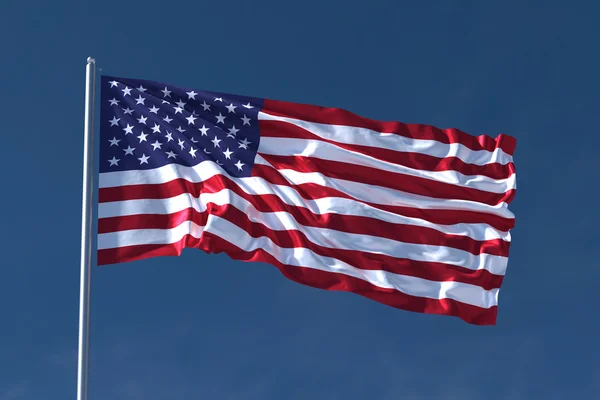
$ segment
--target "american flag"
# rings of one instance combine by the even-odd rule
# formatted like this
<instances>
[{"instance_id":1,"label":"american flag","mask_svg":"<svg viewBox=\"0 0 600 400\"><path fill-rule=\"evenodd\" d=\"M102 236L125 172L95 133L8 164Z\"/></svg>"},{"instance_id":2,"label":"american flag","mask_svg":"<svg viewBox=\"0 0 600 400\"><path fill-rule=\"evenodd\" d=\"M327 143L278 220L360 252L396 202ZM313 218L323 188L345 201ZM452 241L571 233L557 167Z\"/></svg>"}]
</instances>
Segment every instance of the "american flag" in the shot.
<instances>
[{"instance_id":1,"label":"american flag","mask_svg":"<svg viewBox=\"0 0 600 400\"><path fill-rule=\"evenodd\" d=\"M263 262L276 266L288 279L317 288L353 292L390 306L417 312L456 316L474 325L496 324L499 289L506 271L514 215L507 209L517 190L513 154L517 142L511 136L472 136L456 129L440 129L427 125L375 121L338 109L190 89L152 81L103 76L101 83L101 109L98 228L98 265L105 265L159 256L179 255L185 247L198 248L210 253L223 252L235 260Z\"/></svg>"}]
</instances>

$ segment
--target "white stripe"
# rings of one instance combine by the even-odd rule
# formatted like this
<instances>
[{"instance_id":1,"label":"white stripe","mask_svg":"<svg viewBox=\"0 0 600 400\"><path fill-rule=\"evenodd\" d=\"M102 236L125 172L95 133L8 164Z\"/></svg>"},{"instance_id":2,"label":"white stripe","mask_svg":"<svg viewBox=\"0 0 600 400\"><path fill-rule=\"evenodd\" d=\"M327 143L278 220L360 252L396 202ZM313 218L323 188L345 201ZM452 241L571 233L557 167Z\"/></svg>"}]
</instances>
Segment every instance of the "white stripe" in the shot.
<instances>
[{"instance_id":1,"label":"white stripe","mask_svg":"<svg viewBox=\"0 0 600 400\"><path fill-rule=\"evenodd\" d=\"M205 227L199 226L189 221L184 222L175 228L167 230L139 230L123 231L99 235L98 240L99 249L106 249L124 246L151 244L171 244L179 241L187 234L199 239L205 231L220 237L245 251L263 250L285 265L298 266L329 272L342 274L360 279L382 288L394 289L409 295L437 299L451 299L483 308L489 308L498 304L498 289L487 290L475 285L451 281L437 282L409 276L401 275L379 270L365 270L357 268L333 258L320 256L305 248L297 248L289 249L279 247L266 237L255 238L250 236L247 232L226 220L212 215L208 220Z\"/></svg>"},{"instance_id":2,"label":"white stripe","mask_svg":"<svg viewBox=\"0 0 600 400\"><path fill-rule=\"evenodd\" d=\"M442 171L429 171L410 168L405 166L384 161L361 153L350 151L329 143L317 140L263 137L260 141L258 152L264 154L282 156L296 156L309 157L364 166L386 171L418 177L494 193L502 193L515 188L516 174L512 174L509 178L498 180L481 175L468 176L454 170Z\"/></svg>"},{"instance_id":3,"label":"white stripe","mask_svg":"<svg viewBox=\"0 0 600 400\"><path fill-rule=\"evenodd\" d=\"M400 151L424 154L439 158L456 157L469 164L482 165L493 163L499 163L503 165L513 161L513 157L497 147L493 152L485 150L472 150L461 144L457 143L447 144L432 140L406 138L398 134L377 132L366 128L309 122L301 120L271 115L262 110L257 117L261 120L272 120L286 122L297 126L325 139L342 143L360 145Z\"/></svg>"},{"instance_id":4,"label":"white stripe","mask_svg":"<svg viewBox=\"0 0 600 400\"><path fill-rule=\"evenodd\" d=\"M200 212L206 211L208 202L220 205L232 205L247 215L250 220L261 224L267 228L276 231L295 230L304 233L310 242L317 245L334 249L351 250L385 255L396 258L404 258L424 262L435 262L464 267L473 270L485 269L494 274L501 275L505 274L508 258L487 254L474 255L464 250L443 246L420 244L406 243L382 237L338 231L332 229L300 225L288 212L272 212L264 213L257 210L251 203L228 190L223 190L216 193L202 193L198 199L188 194L183 194L167 199L152 199L130 200L118 202L104 203L99 204L99 218L146 214L172 214L190 208Z\"/></svg>"},{"instance_id":5,"label":"white stripe","mask_svg":"<svg viewBox=\"0 0 600 400\"><path fill-rule=\"evenodd\" d=\"M382 210L363 203L349 199L336 197L328 197L312 200L303 199L294 189L286 186L272 185L268 186L264 185L255 187L250 184L239 187L247 194L253 196L272 195L276 196L286 205L303 208L316 215L336 214L343 215L365 217L396 224L425 227L450 235L466 236L478 241L500 239L510 243L511 237L510 232L499 231L486 224L478 223L462 223L451 225L445 225L435 224L422 219L403 216L392 212ZM117 214L117 208L113 208L112 203L99 203L99 217L103 218L111 216L128 214ZM238 195L228 190L229 194L232 198ZM179 211L175 210L168 213Z\"/></svg>"},{"instance_id":6,"label":"white stripe","mask_svg":"<svg viewBox=\"0 0 600 400\"><path fill-rule=\"evenodd\" d=\"M321 174L315 173L301 173L291 170L278 170L291 184L313 183L338 190L360 201L364 201L378 204L430 209L451 210L461 210L488 213L511 219L515 216L508 209L507 204L503 202L495 206L470 201L438 199L415 195L381 187L325 177ZM147 170L119 171L99 174L99 187L102 188L141 184L156 184L168 182L180 178L196 183L205 181L216 175L221 174L228 176L224 170L212 161L205 161L192 167L183 166L178 164L169 164L159 168ZM281 192L295 192L295 189L278 185L274 185L259 177L234 178L230 177L237 185L243 188L251 187L256 190L260 189L268 192L273 186L278 186ZM255 162L269 165L263 158L257 155Z\"/></svg>"},{"instance_id":7,"label":"white stripe","mask_svg":"<svg viewBox=\"0 0 600 400\"><path fill-rule=\"evenodd\" d=\"M509 210L507 202L502 202L494 206L473 201L454 199L440 199L403 192L398 190L341 179L327 177L320 173L316 172L305 173L290 169L277 169L277 172L283 176L290 183L296 185L311 183L338 190L343 193L348 195L357 200L381 204L425 209L469 211L494 214L504 218L514 218L514 214ZM254 163L272 166L265 159L257 155Z\"/></svg>"}]
</instances>

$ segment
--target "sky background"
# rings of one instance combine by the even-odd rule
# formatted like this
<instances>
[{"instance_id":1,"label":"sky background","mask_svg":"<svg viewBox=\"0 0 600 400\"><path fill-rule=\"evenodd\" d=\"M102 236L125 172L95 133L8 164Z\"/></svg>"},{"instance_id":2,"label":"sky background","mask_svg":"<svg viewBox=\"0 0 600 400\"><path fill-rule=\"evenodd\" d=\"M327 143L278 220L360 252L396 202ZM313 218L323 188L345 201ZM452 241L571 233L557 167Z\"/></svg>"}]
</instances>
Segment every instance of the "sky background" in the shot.
<instances>
[{"instance_id":1,"label":"sky background","mask_svg":"<svg viewBox=\"0 0 600 400\"><path fill-rule=\"evenodd\" d=\"M90 400L234 399L238 400L295 399L600 399L600 337L597 242L600 132L598 126L600 3L593 1L402 1L398 0L340 1L88 1L2 0L0 4L0 159L2 163L0 242L0 400L75 399L76 383L85 61L93 55L104 74L156 80L194 88L345 108L366 117L457 128L476 135L506 133L516 137L517 197L510 207L517 217L507 275L502 286L497 327L476 327L456 318L400 311L349 293L319 291L287 280L272 266L231 261L225 256L187 249L181 257L161 258L93 269L90 383Z\"/></svg>"}]
</instances>

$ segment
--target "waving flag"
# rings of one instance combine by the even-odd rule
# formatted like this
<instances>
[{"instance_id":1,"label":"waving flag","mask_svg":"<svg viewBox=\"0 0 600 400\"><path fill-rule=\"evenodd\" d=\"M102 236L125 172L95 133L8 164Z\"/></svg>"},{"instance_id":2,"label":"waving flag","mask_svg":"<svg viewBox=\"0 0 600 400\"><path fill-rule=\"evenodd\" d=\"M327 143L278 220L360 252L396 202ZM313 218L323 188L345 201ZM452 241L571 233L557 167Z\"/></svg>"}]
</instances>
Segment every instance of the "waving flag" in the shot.
<instances>
[{"instance_id":1,"label":"waving flag","mask_svg":"<svg viewBox=\"0 0 600 400\"><path fill-rule=\"evenodd\" d=\"M344 110L189 89L157 82L103 76L101 91L101 110L98 242L98 264L103 265L177 254L188 246L212 253L223 252L237 260L265 262L276 266L285 276L297 282L322 289L350 291L397 308L419 312L456 316L472 324L496 324L499 289L506 271L514 216L508 209L516 188L513 158L515 139L509 136L472 136L455 129L440 130L433 126L373 121Z\"/></svg>"}]
</instances>

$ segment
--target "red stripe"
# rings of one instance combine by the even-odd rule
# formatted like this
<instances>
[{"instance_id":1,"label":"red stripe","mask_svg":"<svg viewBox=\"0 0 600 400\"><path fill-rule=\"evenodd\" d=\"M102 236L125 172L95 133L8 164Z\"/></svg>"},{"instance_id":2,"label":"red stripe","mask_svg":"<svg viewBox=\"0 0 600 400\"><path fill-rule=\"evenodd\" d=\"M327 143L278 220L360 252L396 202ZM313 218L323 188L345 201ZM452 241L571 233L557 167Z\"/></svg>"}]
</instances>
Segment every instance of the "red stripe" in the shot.
<instances>
[{"instance_id":1,"label":"red stripe","mask_svg":"<svg viewBox=\"0 0 600 400\"><path fill-rule=\"evenodd\" d=\"M409 152L403 152L389 149L353 144L348 144L322 138L298 126L283 121L259 120L261 137L306 139L311 140L317 140L332 144L343 149L362 154L384 161L405 166L414 169L432 171L456 171L468 176L480 175L495 179L506 179L516 172L513 161L504 165L499 163L491 163L483 165L469 164L457 157L450 157L440 158L424 154Z\"/></svg>"},{"instance_id":2,"label":"red stripe","mask_svg":"<svg viewBox=\"0 0 600 400\"><path fill-rule=\"evenodd\" d=\"M110 195L110 201L120 201L150 198L168 198L177 196L184 193L188 193L193 197L199 197L201 193L215 193L227 188L252 204L260 212L274 212L279 211L288 212L301 225L335 229L339 231L382 237L407 243L436 245L456 248L467 251L475 255L484 253L508 257L510 243L500 239L480 241L461 235L446 234L428 227L398 224L361 216L344 215L332 213L322 214L314 214L305 208L288 205L275 195L249 195L224 177L216 176L204 182L196 184L182 179L162 184L125 186L116 191L112 188L108 192L104 189L100 189L101 203ZM105 233L118 230L141 228L119 228L107 219L99 219L99 233Z\"/></svg>"},{"instance_id":3,"label":"red stripe","mask_svg":"<svg viewBox=\"0 0 600 400\"><path fill-rule=\"evenodd\" d=\"M487 224L498 230L506 232L514 226L514 219L509 219L493 214L469 211L453 210L441 210L423 209L399 206L377 204L371 202L359 201L346 194L335 189L311 183L298 185L292 185L276 170L272 167L264 165L254 165L253 170L253 175L260 177L273 184L291 187L302 197L307 200L312 200L329 197L335 197L353 200L381 210L408 217L424 219L435 224L446 225L452 225L462 223L478 223ZM221 188L229 188L242 196L242 192L232 180L222 175L217 175L202 183L191 183L183 179L172 180L174 187L180 186L177 192L172 192L173 196L179 194L184 193L197 185L200 189L205 185L211 186L217 184ZM99 203L106 202L126 200L125 187L99 188ZM139 198L163 198L163 194L154 192L153 185L131 185L127 187L148 187ZM200 192L192 191L197 196Z\"/></svg>"},{"instance_id":4,"label":"red stripe","mask_svg":"<svg viewBox=\"0 0 600 400\"><path fill-rule=\"evenodd\" d=\"M455 210L425 209L374 203L375 202L360 201L338 190L312 183L296 185L292 184L286 179L273 167L265 165L254 165L252 172L252 176L260 177L273 184L293 187L304 199L317 199L327 197L337 197L349 199L363 203L382 210L409 217L420 218L436 224L447 225L462 223L482 223L487 224L501 231L508 231L514 226L515 218L509 219L493 214L475 211Z\"/></svg>"},{"instance_id":5,"label":"red stripe","mask_svg":"<svg viewBox=\"0 0 600 400\"><path fill-rule=\"evenodd\" d=\"M355 250L333 249L311 242L304 233L296 230L274 231L259 223L250 221L245 213L233 207L216 205L209 202L206 212L200 212L191 208L169 215L138 215L100 219L99 223L104 229L111 228L108 232L115 231L140 229L168 229L173 228L187 221L191 221L200 226L205 226L210 215L216 215L229 221L247 232L251 236L256 238L267 237L281 248L306 248L322 256L337 259L358 268L368 270L382 270L397 274L413 276L434 281L456 281L480 286L487 290L500 287L504 276L495 275L486 270L472 270L457 266L433 262L421 262L408 259L402 259L382 254L370 253Z\"/></svg>"},{"instance_id":6,"label":"red stripe","mask_svg":"<svg viewBox=\"0 0 600 400\"><path fill-rule=\"evenodd\" d=\"M346 110L335 108L328 108L312 105L299 104L274 100L265 100L262 111L269 114L308 121L317 123L360 127L383 133L394 133L406 137L416 139L435 140L446 144L459 143L474 151L481 150L493 151L498 147L506 153L512 155L516 145L516 138L503 134L498 135L496 139L486 135L474 136L453 128L443 130L429 125L419 124L406 124L399 122L388 122L378 121L359 116Z\"/></svg>"},{"instance_id":7,"label":"red stripe","mask_svg":"<svg viewBox=\"0 0 600 400\"><path fill-rule=\"evenodd\" d=\"M330 178L339 179L365 184L379 186L404 192L434 198L463 200L477 202L493 206L503 202L510 203L515 196L516 190L511 189L504 193L494 193L467 187L463 187L430 179L382 170L376 168L343 162L327 160L312 157L271 155L259 153L264 159L277 169L289 169L304 173L319 173Z\"/></svg>"},{"instance_id":8,"label":"red stripe","mask_svg":"<svg viewBox=\"0 0 600 400\"><path fill-rule=\"evenodd\" d=\"M496 324L497 306L486 309L470 305L449 299L433 299L411 296L395 290L381 288L360 279L340 274L293 266L283 264L262 249L246 252L219 237L206 232L201 239L187 236L178 242L166 245L150 245L123 247L98 251L98 264L101 265L138 260L151 257L180 255L184 247L191 247L198 248L208 253L218 253L225 252L231 259L253 262L263 262L276 266L284 276L301 284L326 290L352 292L390 306L404 310L422 313L455 316L460 318L469 323L479 325L492 325Z\"/></svg>"}]
</instances>

